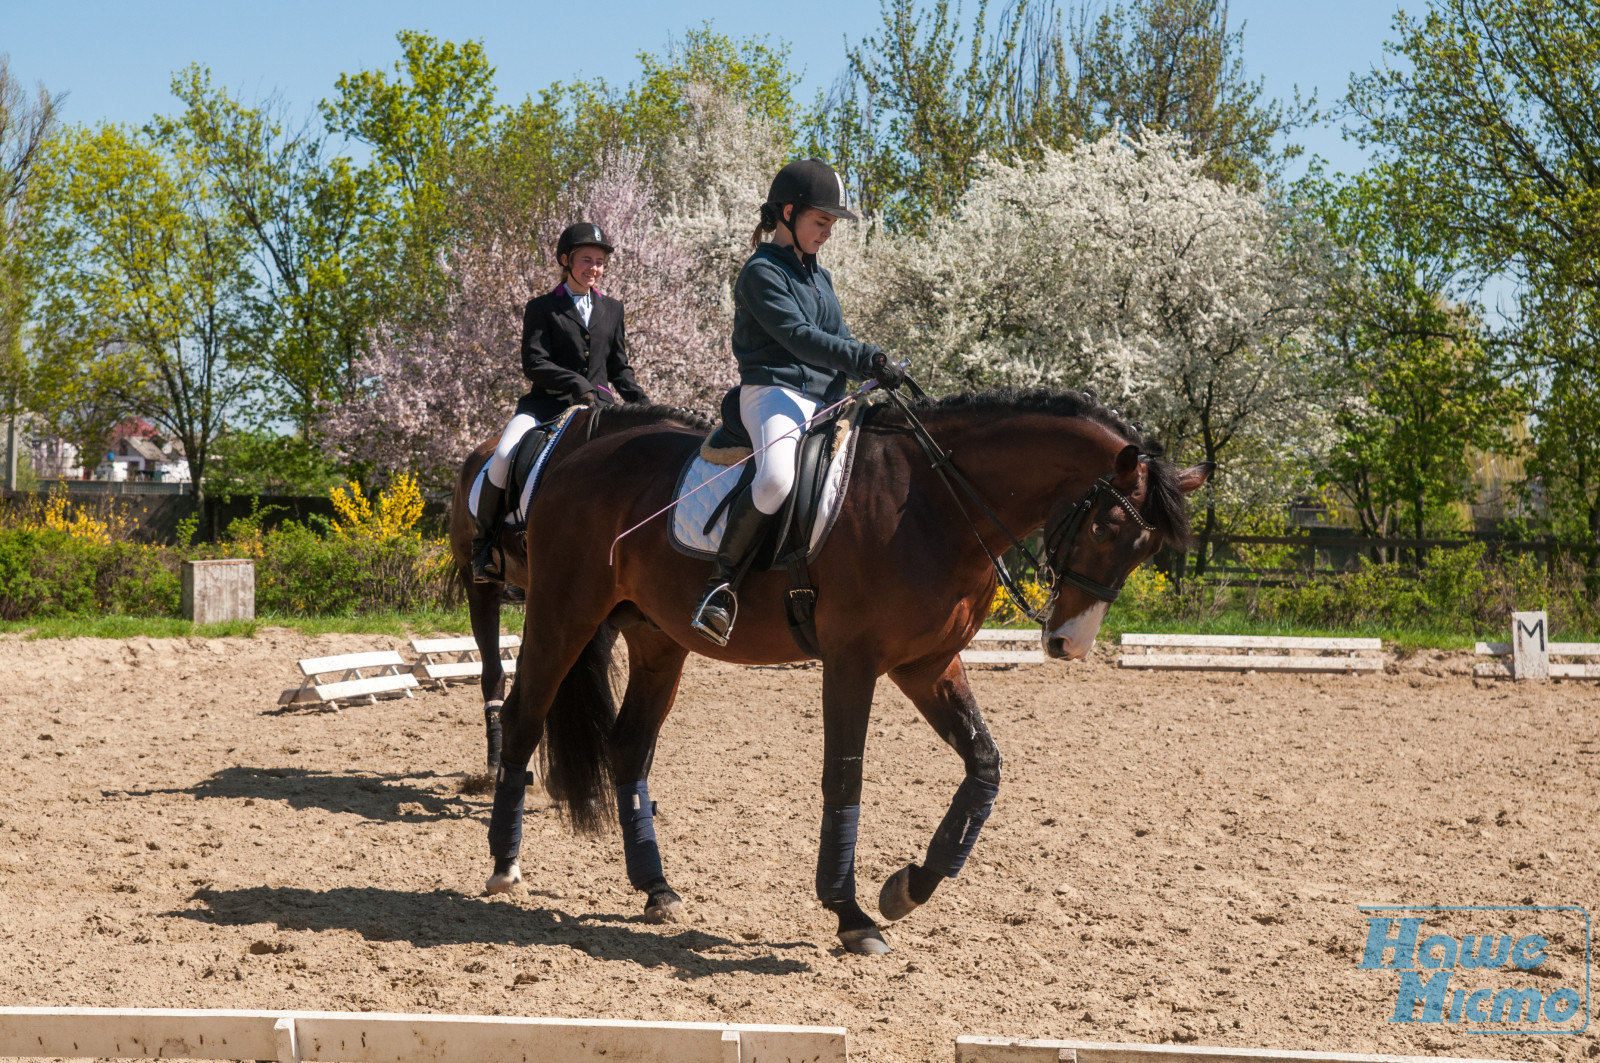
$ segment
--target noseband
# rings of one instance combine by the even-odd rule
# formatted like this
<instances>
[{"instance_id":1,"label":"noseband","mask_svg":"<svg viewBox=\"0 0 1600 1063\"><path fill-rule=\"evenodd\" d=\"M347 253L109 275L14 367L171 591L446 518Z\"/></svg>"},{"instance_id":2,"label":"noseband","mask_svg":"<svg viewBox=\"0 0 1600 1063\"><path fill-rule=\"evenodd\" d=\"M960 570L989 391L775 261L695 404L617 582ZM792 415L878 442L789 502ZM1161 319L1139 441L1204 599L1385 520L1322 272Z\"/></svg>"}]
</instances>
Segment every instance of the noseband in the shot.
<instances>
[{"instance_id":1,"label":"noseband","mask_svg":"<svg viewBox=\"0 0 1600 1063\"><path fill-rule=\"evenodd\" d=\"M1116 601L1126 577L1115 586L1103 584L1065 567L1085 520L1091 515L1101 491L1110 495L1144 531L1155 531L1129 499L1112 485L1113 473L1099 477L1082 498L1073 503L1054 528L1045 533L1046 558L1041 559L1013 535L964 475L954 466L951 456L940 448L905 401L894 390L887 393L899 405L916 437L985 551L1000 582L1019 611L1038 624L1046 623L1064 583L1108 604ZM1033 609L1001 559L990 551L966 507L957 484L985 516L1033 566L1046 582L1048 594L1044 607Z\"/></svg>"}]
</instances>

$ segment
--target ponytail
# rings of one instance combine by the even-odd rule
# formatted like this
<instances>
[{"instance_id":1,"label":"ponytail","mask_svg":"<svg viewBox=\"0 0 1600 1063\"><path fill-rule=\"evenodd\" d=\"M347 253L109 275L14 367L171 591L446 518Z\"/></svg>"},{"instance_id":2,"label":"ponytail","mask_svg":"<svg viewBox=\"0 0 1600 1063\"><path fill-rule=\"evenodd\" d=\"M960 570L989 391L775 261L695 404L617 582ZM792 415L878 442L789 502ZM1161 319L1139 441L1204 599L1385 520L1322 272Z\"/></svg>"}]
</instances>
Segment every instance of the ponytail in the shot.
<instances>
[{"instance_id":1,"label":"ponytail","mask_svg":"<svg viewBox=\"0 0 1600 1063\"><path fill-rule=\"evenodd\" d=\"M770 202L762 204L760 208L760 220L752 232L750 246L752 251L758 249L762 242L763 234L776 231L781 206Z\"/></svg>"}]
</instances>

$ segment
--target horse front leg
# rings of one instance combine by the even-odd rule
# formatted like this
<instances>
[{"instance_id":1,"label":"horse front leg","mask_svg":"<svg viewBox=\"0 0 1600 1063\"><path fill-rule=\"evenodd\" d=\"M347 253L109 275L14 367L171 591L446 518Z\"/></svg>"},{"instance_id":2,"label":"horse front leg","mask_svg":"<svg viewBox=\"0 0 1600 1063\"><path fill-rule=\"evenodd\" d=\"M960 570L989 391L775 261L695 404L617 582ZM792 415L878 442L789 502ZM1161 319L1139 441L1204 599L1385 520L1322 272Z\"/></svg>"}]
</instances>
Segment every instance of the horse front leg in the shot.
<instances>
[{"instance_id":1,"label":"horse front leg","mask_svg":"<svg viewBox=\"0 0 1600 1063\"><path fill-rule=\"evenodd\" d=\"M503 585L498 583L476 583L468 570L463 574L473 636L482 661L481 684L486 733L486 753L487 771L492 777L500 766L503 727L501 716L506 697L506 676L500 657L499 642Z\"/></svg>"},{"instance_id":2,"label":"horse front leg","mask_svg":"<svg viewBox=\"0 0 1600 1063\"><path fill-rule=\"evenodd\" d=\"M824 805L815 884L818 898L838 919L838 937L845 948L852 953L877 956L891 951L878 926L857 904L854 866L860 807L864 751L877 672L875 662L859 659L826 661L823 682L824 760L822 787Z\"/></svg>"},{"instance_id":3,"label":"horse front leg","mask_svg":"<svg viewBox=\"0 0 1600 1063\"><path fill-rule=\"evenodd\" d=\"M627 873L631 886L647 895L643 914L648 922L676 922L681 918L683 903L666 879L654 828L656 804L650 797L647 781L660 729L674 702L687 651L659 632L646 631L642 624L624 630L628 642L629 678L611 741L612 764Z\"/></svg>"},{"instance_id":4,"label":"horse front leg","mask_svg":"<svg viewBox=\"0 0 1600 1063\"><path fill-rule=\"evenodd\" d=\"M1001 757L972 694L959 656L947 662L891 672L891 677L946 743L960 753L967 773L929 845L923 863L906 865L886 881L879 896L879 909L885 920L896 921L928 901L942 879L956 877L968 858L999 792Z\"/></svg>"}]
</instances>

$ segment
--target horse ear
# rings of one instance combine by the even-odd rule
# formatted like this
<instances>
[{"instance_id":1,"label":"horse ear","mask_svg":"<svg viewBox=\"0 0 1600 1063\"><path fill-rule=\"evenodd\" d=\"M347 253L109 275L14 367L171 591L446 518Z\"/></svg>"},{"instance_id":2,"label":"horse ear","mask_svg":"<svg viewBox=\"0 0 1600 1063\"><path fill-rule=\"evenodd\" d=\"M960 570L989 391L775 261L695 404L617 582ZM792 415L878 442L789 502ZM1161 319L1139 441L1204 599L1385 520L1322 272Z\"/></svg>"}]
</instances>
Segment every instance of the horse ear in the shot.
<instances>
[{"instance_id":1,"label":"horse ear","mask_svg":"<svg viewBox=\"0 0 1600 1063\"><path fill-rule=\"evenodd\" d=\"M1192 493L1208 481L1216 469L1216 463L1207 461L1181 470L1177 475L1177 485L1180 491L1185 494Z\"/></svg>"},{"instance_id":2,"label":"horse ear","mask_svg":"<svg viewBox=\"0 0 1600 1063\"><path fill-rule=\"evenodd\" d=\"M1116 481L1126 482L1137 472L1141 456L1140 449L1137 445L1129 444L1122 449L1117 456L1114 468L1114 477Z\"/></svg>"}]
</instances>

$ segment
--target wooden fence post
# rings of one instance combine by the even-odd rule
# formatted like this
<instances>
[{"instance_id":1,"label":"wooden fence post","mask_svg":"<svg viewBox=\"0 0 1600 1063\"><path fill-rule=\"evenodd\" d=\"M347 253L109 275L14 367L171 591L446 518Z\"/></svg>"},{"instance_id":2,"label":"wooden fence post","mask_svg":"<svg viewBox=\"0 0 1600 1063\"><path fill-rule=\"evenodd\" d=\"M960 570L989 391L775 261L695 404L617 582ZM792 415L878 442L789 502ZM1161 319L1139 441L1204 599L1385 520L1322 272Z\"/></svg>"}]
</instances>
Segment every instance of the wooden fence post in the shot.
<instances>
[{"instance_id":1,"label":"wooden fence post","mask_svg":"<svg viewBox=\"0 0 1600 1063\"><path fill-rule=\"evenodd\" d=\"M1543 611L1529 612L1514 612L1512 618L1512 642L1513 674L1516 681L1538 680L1547 681L1550 677L1550 666L1548 646L1548 622L1547 613Z\"/></svg>"},{"instance_id":2,"label":"wooden fence post","mask_svg":"<svg viewBox=\"0 0 1600 1063\"><path fill-rule=\"evenodd\" d=\"M255 618L255 581L254 562L249 559L221 559L182 562L181 609L183 618L198 624L209 624L235 620L247 620Z\"/></svg>"}]
</instances>

